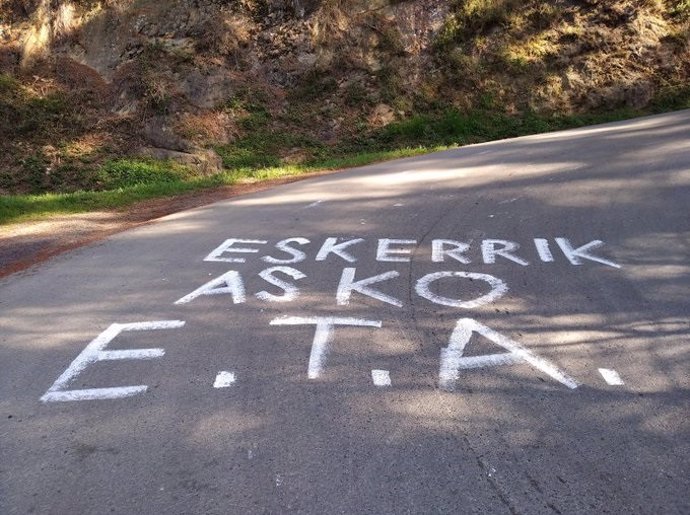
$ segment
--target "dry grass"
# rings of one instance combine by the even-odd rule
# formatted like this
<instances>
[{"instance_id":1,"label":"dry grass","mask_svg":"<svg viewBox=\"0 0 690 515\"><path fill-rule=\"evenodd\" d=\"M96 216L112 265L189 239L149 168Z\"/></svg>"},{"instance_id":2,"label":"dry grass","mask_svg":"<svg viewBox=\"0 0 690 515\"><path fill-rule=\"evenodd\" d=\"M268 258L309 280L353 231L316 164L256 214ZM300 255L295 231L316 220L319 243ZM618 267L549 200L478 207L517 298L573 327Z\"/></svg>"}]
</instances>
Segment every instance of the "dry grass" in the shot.
<instances>
[{"instance_id":1,"label":"dry grass","mask_svg":"<svg viewBox=\"0 0 690 515\"><path fill-rule=\"evenodd\" d=\"M195 45L197 52L202 53L229 57L233 60L235 65L239 65L242 58L242 49L247 46L255 29L255 25L251 19L241 14L222 13L224 14L207 20L201 28L200 32Z\"/></svg>"},{"instance_id":2,"label":"dry grass","mask_svg":"<svg viewBox=\"0 0 690 515\"><path fill-rule=\"evenodd\" d=\"M548 3L526 0L470 0L459 4L440 36L439 44L444 55L439 55L439 61L449 68L448 96L452 96L459 83L465 91L470 88L475 91L470 100L474 106L485 105L489 96L493 106L503 106L506 111L533 109L541 111L570 113L594 110L645 106L664 88L671 84L677 86L687 83L689 72L683 56L687 51L687 29L681 15L671 15L667 4L660 0L614 0L607 2L590 1L587 8L562 0Z\"/></svg>"},{"instance_id":3,"label":"dry grass","mask_svg":"<svg viewBox=\"0 0 690 515\"><path fill-rule=\"evenodd\" d=\"M352 13L349 12L348 3L344 0L324 0L313 17L311 33L313 43L316 47L330 45L336 43L344 38L352 24Z\"/></svg>"},{"instance_id":4,"label":"dry grass","mask_svg":"<svg viewBox=\"0 0 690 515\"><path fill-rule=\"evenodd\" d=\"M110 139L107 134L96 132L89 132L66 143L62 149L62 154L68 158L82 160L87 160L94 156L98 155L110 143Z\"/></svg>"},{"instance_id":5,"label":"dry grass","mask_svg":"<svg viewBox=\"0 0 690 515\"><path fill-rule=\"evenodd\" d=\"M181 136L198 145L224 145L229 143L236 139L239 135L240 131L232 116L227 111L209 111L198 113L185 113L181 115L175 127L175 131Z\"/></svg>"}]
</instances>

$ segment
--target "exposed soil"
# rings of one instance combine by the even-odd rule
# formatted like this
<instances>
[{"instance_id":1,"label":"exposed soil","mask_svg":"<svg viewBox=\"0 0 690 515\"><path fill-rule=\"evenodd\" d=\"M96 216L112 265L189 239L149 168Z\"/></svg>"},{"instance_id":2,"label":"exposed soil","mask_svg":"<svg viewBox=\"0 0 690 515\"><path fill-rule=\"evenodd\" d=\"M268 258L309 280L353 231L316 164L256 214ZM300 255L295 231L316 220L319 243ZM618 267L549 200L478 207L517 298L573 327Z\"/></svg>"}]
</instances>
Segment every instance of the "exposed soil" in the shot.
<instances>
[{"instance_id":1,"label":"exposed soil","mask_svg":"<svg viewBox=\"0 0 690 515\"><path fill-rule=\"evenodd\" d=\"M196 192L175 197L152 200L139 203L120 210L103 211L53 216L45 220L19 223L0 227L0 278L22 271L67 251L105 239L109 236L150 222L166 215L238 196L268 189L275 186L289 183L311 177L335 173L335 171L325 171L307 175L263 181L259 183L241 184Z\"/></svg>"}]
</instances>

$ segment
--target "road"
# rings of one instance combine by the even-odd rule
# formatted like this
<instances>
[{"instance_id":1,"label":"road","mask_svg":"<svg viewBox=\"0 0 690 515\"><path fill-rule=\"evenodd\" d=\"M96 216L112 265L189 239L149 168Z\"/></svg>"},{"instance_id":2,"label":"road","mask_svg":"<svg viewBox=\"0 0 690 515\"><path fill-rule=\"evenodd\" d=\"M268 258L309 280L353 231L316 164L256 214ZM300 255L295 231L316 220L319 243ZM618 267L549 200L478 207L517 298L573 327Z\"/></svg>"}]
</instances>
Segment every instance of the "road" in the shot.
<instances>
[{"instance_id":1,"label":"road","mask_svg":"<svg viewBox=\"0 0 690 515\"><path fill-rule=\"evenodd\" d=\"M69 253L0 282L0 514L455 513L690 513L690 338L688 287L690 280L690 111L621 123L473 146L314 178L170 216Z\"/></svg>"}]
</instances>

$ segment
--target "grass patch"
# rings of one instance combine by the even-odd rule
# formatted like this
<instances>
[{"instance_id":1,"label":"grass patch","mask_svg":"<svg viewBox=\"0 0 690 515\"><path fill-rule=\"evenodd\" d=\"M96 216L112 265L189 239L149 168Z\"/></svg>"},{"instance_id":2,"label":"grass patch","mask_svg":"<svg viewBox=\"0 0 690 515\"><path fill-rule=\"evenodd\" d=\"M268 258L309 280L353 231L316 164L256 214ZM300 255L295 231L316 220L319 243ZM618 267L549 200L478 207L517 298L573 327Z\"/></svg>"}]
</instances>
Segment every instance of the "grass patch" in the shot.
<instances>
[{"instance_id":1,"label":"grass patch","mask_svg":"<svg viewBox=\"0 0 690 515\"><path fill-rule=\"evenodd\" d=\"M9 195L0 197L0 224L33 220L51 215L87 212L102 209L115 209L124 208L141 201L170 196L222 186L301 175L323 170L360 166L374 162L422 154L434 149L422 147L363 153L349 156L324 160L318 163L254 168L244 168L226 171L216 175L204 178L186 179L178 177L173 180L166 179L160 182L132 184L108 191L82 191L73 193L30 195ZM165 163L160 162L155 166L163 168Z\"/></svg>"},{"instance_id":2,"label":"grass patch","mask_svg":"<svg viewBox=\"0 0 690 515\"><path fill-rule=\"evenodd\" d=\"M144 200L178 194L195 189L196 183L179 182L154 184L135 186L108 191L97 191L34 195L11 195L0 198L0 223L6 223L34 219L47 215L86 212L99 209L120 208Z\"/></svg>"},{"instance_id":3,"label":"grass patch","mask_svg":"<svg viewBox=\"0 0 690 515\"><path fill-rule=\"evenodd\" d=\"M670 11L672 16L682 17L682 18L686 19L690 18L690 0L672 0L669 2L671 4Z\"/></svg>"},{"instance_id":4,"label":"grass patch","mask_svg":"<svg viewBox=\"0 0 690 515\"><path fill-rule=\"evenodd\" d=\"M514 12L521 2L517 0L468 0L455 3L452 7L454 14L448 18L437 39L436 44L442 47L468 39L472 34L480 34L497 25L507 24L510 16Z\"/></svg>"},{"instance_id":5,"label":"grass patch","mask_svg":"<svg viewBox=\"0 0 690 515\"><path fill-rule=\"evenodd\" d=\"M389 125L381 133L379 140L388 144L403 144L414 141L427 146L431 144L450 146L458 146L515 137L620 120L633 117L637 113L631 110L621 110L613 112L573 116L548 116L529 112L519 116L512 116L487 110L477 110L467 115L454 110L448 110L439 115L418 115L399 123Z\"/></svg>"},{"instance_id":6,"label":"grass patch","mask_svg":"<svg viewBox=\"0 0 690 515\"><path fill-rule=\"evenodd\" d=\"M128 159L121 159L108 161L99 169L98 178L103 190L114 190L136 186L180 182L193 177L193 173L190 169L176 163L151 159Z\"/></svg>"},{"instance_id":7,"label":"grass patch","mask_svg":"<svg viewBox=\"0 0 690 515\"><path fill-rule=\"evenodd\" d=\"M656 97L651 104L649 110L654 113L661 113L671 111L686 109L690 108L690 85L683 84L668 87L663 89Z\"/></svg>"}]
</instances>

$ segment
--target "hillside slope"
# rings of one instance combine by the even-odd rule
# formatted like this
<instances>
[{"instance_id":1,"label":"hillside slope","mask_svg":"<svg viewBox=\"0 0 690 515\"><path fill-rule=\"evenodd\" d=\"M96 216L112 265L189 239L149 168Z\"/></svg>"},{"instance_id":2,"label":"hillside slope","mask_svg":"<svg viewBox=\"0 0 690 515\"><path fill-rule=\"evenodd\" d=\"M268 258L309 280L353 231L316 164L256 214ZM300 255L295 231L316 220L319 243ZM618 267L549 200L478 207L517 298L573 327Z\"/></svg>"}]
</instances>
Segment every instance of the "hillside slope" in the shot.
<instances>
[{"instance_id":1,"label":"hillside slope","mask_svg":"<svg viewBox=\"0 0 690 515\"><path fill-rule=\"evenodd\" d=\"M211 174L224 167L254 167L307 161L341 149L413 144L423 141L449 143L487 139L485 125L474 123L477 114L502 124L532 116L540 120L623 109L687 106L690 95L690 2L686 0L556 0L374 1L314 0L107 0L103 1L11 0L0 6L0 193L14 193L114 188L134 177L139 179ZM141 166L141 157L172 160L177 165L161 167Z\"/></svg>"}]
</instances>

